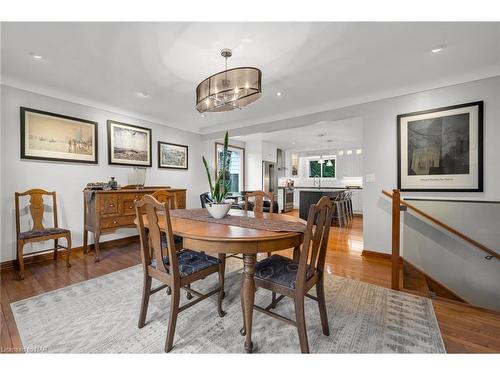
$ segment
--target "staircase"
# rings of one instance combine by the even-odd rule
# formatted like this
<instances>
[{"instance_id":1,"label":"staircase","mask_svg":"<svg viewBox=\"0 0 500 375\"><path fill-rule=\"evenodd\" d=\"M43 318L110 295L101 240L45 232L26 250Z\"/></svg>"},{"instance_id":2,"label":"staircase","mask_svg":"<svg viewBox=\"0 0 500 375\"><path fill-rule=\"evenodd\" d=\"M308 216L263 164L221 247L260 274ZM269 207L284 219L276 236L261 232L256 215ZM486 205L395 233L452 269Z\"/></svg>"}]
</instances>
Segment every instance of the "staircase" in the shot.
<instances>
[{"instance_id":1,"label":"staircase","mask_svg":"<svg viewBox=\"0 0 500 375\"><path fill-rule=\"evenodd\" d=\"M392 266L391 287L395 290L400 290L413 294L457 304L475 306L491 311L500 312L500 251L496 250L500 247L500 202L484 201L449 200L434 198L401 198L399 190L394 189L392 193L383 190L384 195L392 199L392 249L391 260Z\"/></svg>"},{"instance_id":2,"label":"staircase","mask_svg":"<svg viewBox=\"0 0 500 375\"><path fill-rule=\"evenodd\" d=\"M434 298L438 297L453 301L464 303L468 303L466 301L456 294L408 262L403 260L403 286L402 291L412 294L414 294L430 298Z\"/></svg>"}]
</instances>

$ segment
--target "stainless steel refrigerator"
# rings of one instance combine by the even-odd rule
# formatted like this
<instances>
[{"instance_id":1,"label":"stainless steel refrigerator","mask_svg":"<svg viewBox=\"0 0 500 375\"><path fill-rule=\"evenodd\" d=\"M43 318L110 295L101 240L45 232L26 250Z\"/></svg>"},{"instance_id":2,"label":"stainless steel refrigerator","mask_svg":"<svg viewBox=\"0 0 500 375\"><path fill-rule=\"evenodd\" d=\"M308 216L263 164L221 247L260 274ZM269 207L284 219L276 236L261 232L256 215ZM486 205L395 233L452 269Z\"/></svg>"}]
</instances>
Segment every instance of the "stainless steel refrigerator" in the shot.
<instances>
[{"instance_id":1,"label":"stainless steel refrigerator","mask_svg":"<svg viewBox=\"0 0 500 375\"><path fill-rule=\"evenodd\" d=\"M276 163L272 162L264 161L263 164L263 189L265 192L277 194L278 192L278 170Z\"/></svg>"}]
</instances>

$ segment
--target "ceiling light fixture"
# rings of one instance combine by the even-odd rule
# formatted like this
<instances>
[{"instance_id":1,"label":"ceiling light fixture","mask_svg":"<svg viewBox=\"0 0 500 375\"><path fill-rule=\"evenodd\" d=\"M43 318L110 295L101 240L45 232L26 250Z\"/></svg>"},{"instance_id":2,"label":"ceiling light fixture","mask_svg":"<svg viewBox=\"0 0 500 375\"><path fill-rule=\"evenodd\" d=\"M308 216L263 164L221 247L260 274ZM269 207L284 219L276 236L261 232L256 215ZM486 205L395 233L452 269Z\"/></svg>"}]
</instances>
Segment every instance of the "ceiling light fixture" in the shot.
<instances>
[{"instance_id":1,"label":"ceiling light fixture","mask_svg":"<svg viewBox=\"0 0 500 375\"><path fill-rule=\"evenodd\" d=\"M262 93L262 73L259 69L252 67L241 67L227 70L227 59L232 56L232 51L226 48L221 51L221 56L225 58L225 70L210 76L199 84L196 89L196 108L200 113L207 112L224 112L242 108L260 98Z\"/></svg>"},{"instance_id":2,"label":"ceiling light fixture","mask_svg":"<svg viewBox=\"0 0 500 375\"><path fill-rule=\"evenodd\" d=\"M30 52L29 55L33 58L37 60L39 60L43 59L43 56L35 53L34 52Z\"/></svg>"},{"instance_id":3,"label":"ceiling light fixture","mask_svg":"<svg viewBox=\"0 0 500 375\"><path fill-rule=\"evenodd\" d=\"M438 53L442 51L443 50L443 46L438 46L436 47L431 50L433 54L434 53Z\"/></svg>"},{"instance_id":4,"label":"ceiling light fixture","mask_svg":"<svg viewBox=\"0 0 500 375\"><path fill-rule=\"evenodd\" d=\"M281 92L277 92L276 94L279 98L282 94Z\"/></svg>"},{"instance_id":5,"label":"ceiling light fixture","mask_svg":"<svg viewBox=\"0 0 500 375\"><path fill-rule=\"evenodd\" d=\"M320 157L318 161L319 164L324 164L325 162L323 158L323 156L324 155L320 154ZM320 138L320 146L322 143L322 139L323 141L324 134L320 134L318 135Z\"/></svg>"},{"instance_id":6,"label":"ceiling light fixture","mask_svg":"<svg viewBox=\"0 0 500 375\"><path fill-rule=\"evenodd\" d=\"M140 97L145 98L149 98L151 95L149 93L145 92L139 92L137 93Z\"/></svg>"}]
</instances>

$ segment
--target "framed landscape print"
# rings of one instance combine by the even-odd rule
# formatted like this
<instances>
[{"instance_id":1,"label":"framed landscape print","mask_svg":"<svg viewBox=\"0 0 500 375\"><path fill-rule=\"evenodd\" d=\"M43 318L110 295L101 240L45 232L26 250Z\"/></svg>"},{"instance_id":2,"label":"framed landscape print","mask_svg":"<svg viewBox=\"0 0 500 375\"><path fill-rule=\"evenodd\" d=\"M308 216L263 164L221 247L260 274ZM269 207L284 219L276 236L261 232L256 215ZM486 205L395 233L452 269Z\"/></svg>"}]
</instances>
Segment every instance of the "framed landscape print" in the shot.
<instances>
[{"instance_id":1,"label":"framed landscape print","mask_svg":"<svg viewBox=\"0 0 500 375\"><path fill-rule=\"evenodd\" d=\"M108 141L108 163L118 165L142 166L151 167L152 163L151 155L152 153L151 129L109 120L107 121Z\"/></svg>"},{"instance_id":2,"label":"framed landscape print","mask_svg":"<svg viewBox=\"0 0 500 375\"><path fill-rule=\"evenodd\" d=\"M398 151L398 188L404 191L448 191L483 192L483 101L476 102L412 113L397 115Z\"/></svg>"},{"instance_id":3,"label":"framed landscape print","mask_svg":"<svg viewBox=\"0 0 500 375\"><path fill-rule=\"evenodd\" d=\"M188 146L170 143L162 142L158 142L158 164L159 168L184 169L188 169Z\"/></svg>"},{"instance_id":4,"label":"framed landscape print","mask_svg":"<svg viewBox=\"0 0 500 375\"><path fill-rule=\"evenodd\" d=\"M98 141L97 122L77 118L29 108L20 107L20 118L21 128L20 132L21 148L21 159L31 159L53 161L87 163L98 164L98 150L97 145Z\"/></svg>"}]
</instances>

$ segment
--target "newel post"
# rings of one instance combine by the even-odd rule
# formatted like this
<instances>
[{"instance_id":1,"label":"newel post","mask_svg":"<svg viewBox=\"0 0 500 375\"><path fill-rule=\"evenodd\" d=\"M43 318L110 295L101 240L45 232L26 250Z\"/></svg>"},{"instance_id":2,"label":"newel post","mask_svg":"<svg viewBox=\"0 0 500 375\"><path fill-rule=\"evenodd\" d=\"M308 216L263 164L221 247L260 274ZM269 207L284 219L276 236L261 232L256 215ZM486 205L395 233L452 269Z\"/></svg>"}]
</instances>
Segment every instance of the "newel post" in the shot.
<instances>
[{"instance_id":1,"label":"newel post","mask_svg":"<svg viewBox=\"0 0 500 375\"><path fill-rule=\"evenodd\" d=\"M391 270L391 288L395 290L400 290L400 279L399 275L400 271L400 208L400 201L401 201L399 189L393 189L392 202L392 246L391 261L392 265Z\"/></svg>"}]
</instances>

